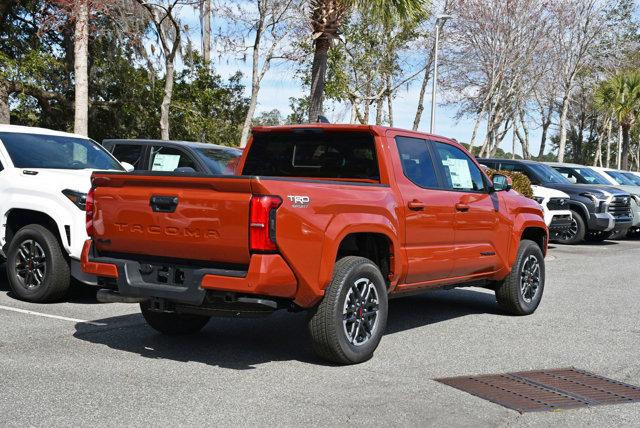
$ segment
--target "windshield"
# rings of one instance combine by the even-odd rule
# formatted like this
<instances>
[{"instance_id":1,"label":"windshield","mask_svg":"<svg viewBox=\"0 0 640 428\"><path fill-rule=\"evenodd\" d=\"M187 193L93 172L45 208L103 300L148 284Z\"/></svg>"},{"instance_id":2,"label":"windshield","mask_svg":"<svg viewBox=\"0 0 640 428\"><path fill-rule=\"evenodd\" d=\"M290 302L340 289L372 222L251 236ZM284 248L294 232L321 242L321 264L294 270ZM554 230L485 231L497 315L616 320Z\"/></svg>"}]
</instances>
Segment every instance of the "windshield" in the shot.
<instances>
[{"instance_id":1,"label":"windshield","mask_svg":"<svg viewBox=\"0 0 640 428\"><path fill-rule=\"evenodd\" d=\"M575 171L581 175L588 183L593 184L609 185L610 183L603 177L593 170L589 168L583 167L574 167Z\"/></svg>"},{"instance_id":2,"label":"windshield","mask_svg":"<svg viewBox=\"0 0 640 428\"><path fill-rule=\"evenodd\" d=\"M532 169L542 183L565 184L570 184L572 183L568 180L557 171L548 165L536 163L530 163L528 166Z\"/></svg>"},{"instance_id":3,"label":"windshield","mask_svg":"<svg viewBox=\"0 0 640 428\"><path fill-rule=\"evenodd\" d=\"M90 139L74 137L16 133L6 133L2 132L0 137L13 163L16 168L72 169L123 170L120 164L101 146Z\"/></svg>"},{"instance_id":4,"label":"windshield","mask_svg":"<svg viewBox=\"0 0 640 428\"><path fill-rule=\"evenodd\" d=\"M616 171L606 171L606 173L614 179L618 184L623 185L634 185L636 184L626 177L620 172Z\"/></svg>"},{"instance_id":5,"label":"windshield","mask_svg":"<svg viewBox=\"0 0 640 428\"><path fill-rule=\"evenodd\" d=\"M200 148L195 150L213 174L230 175L234 175L234 170L241 156L242 152L241 150L229 148L230 149L216 148Z\"/></svg>"},{"instance_id":6,"label":"windshield","mask_svg":"<svg viewBox=\"0 0 640 428\"><path fill-rule=\"evenodd\" d=\"M640 184L640 176L638 176L630 172L626 172L622 173L625 177L631 181L636 185L639 186Z\"/></svg>"}]
</instances>

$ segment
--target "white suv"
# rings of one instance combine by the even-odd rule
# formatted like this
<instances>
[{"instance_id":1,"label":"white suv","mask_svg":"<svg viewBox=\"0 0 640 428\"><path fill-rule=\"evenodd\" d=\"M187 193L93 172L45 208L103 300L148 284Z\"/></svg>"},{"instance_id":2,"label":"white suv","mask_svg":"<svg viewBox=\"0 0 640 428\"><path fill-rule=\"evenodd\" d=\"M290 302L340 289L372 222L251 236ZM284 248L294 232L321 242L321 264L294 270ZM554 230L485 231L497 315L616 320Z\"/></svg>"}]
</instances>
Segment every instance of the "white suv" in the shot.
<instances>
[{"instance_id":1,"label":"white suv","mask_svg":"<svg viewBox=\"0 0 640 428\"><path fill-rule=\"evenodd\" d=\"M82 273L79 263L83 244L87 237L85 227L85 198L90 186L90 176L94 170L126 170L108 151L94 141L82 136L44 129L0 124L0 243L0 256L6 258L6 271L11 288L20 299L39 302L55 300L64 296L69 286L71 277L88 284L95 283L95 279Z\"/></svg>"},{"instance_id":2,"label":"white suv","mask_svg":"<svg viewBox=\"0 0 640 428\"><path fill-rule=\"evenodd\" d=\"M532 185L533 197L543 208L544 218L549 230L550 240L562 239L562 235L570 232L573 225L573 217L569 207L570 196L561 191L537 185Z\"/></svg>"}]
</instances>

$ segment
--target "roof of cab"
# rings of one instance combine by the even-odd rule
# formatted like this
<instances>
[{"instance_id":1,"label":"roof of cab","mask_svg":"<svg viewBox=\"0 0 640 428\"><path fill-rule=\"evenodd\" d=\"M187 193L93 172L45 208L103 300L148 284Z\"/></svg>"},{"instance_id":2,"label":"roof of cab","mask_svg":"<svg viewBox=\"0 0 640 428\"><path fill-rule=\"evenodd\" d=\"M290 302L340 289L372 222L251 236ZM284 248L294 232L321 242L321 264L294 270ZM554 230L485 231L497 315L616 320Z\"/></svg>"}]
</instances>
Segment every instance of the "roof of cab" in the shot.
<instances>
[{"instance_id":1,"label":"roof of cab","mask_svg":"<svg viewBox=\"0 0 640 428\"><path fill-rule=\"evenodd\" d=\"M306 130L304 129L315 130L342 131L352 131L369 132L376 135L384 135L388 130L404 133L419 134L428 137L434 137L457 142L456 140L442 135L432 134L421 131L415 131L402 128L382 126L378 125L348 124L311 123L307 124L289 125L267 126L256 126L252 128L252 132L272 132L298 130Z\"/></svg>"},{"instance_id":2,"label":"roof of cab","mask_svg":"<svg viewBox=\"0 0 640 428\"><path fill-rule=\"evenodd\" d=\"M17 125L10 125L0 124L0 132L15 133L35 134L40 135L63 136L67 137L82 138L88 138L81 135L65 132L44 128L23 126Z\"/></svg>"}]
</instances>

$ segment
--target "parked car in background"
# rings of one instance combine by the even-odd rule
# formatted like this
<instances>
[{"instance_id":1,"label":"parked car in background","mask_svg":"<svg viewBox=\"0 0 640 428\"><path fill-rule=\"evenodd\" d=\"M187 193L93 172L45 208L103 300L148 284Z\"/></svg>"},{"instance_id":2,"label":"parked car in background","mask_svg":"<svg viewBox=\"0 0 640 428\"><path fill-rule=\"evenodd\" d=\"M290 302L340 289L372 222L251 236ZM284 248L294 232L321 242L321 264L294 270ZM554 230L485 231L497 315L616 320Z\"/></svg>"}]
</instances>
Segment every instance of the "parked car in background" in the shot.
<instances>
[{"instance_id":1,"label":"parked car in background","mask_svg":"<svg viewBox=\"0 0 640 428\"><path fill-rule=\"evenodd\" d=\"M620 171L626 178L630 180L636 185L640 186L640 173L636 172L626 171Z\"/></svg>"},{"instance_id":2,"label":"parked car in background","mask_svg":"<svg viewBox=\"0 0 640 428\"><path fill-rule=\"evenodd\" d=\"M573 223L572 214L569 208L569 196L565 193L554 189L548 188L538 185L531 185L529 179L525 175L526 187L530 188L530 192L524 188L525 184L521 184L520 193L525 192L527 195L532 194L531 198L540 204L543 209L545 221L549 230L549 237L551 241L557 240L562 234L567 232L571 228ZM482 169L491 177L492 173L504 174L513 177L521 174L514 171L493 170L483 164L479 164ZM514 179L514 186L516 182Z\"/></svg>"},{"instance_id":3,"label":"parked car in background","mask_svg":"<svg viewBox=\"0 0 640 428\"><path fill-rule=\"evenodd\" d=\"M533 199L541 205L543 209L545 221L549 229L550 241L556 241L561 239L564 234L569 233L573 225L572 211L569 209L570 203L570 198L568 194L558 190L538 185L532 185Z\"/></svg>"},{"instance_id":4,"label":"parked car in background","mask_svg":"<svg viewBox=\"0 0 640 428\"><path fill-rule=\"evenodd\" d=\"M235 148L211 144L180 141L148 140L106 139L102 141L103 146L113 154L119 161L129 163L138 171L180 172L187 173L192 172L211 175L227 175L232 174L243 151Z\"/></svg>"},{"instance_id":5,"label":"parked car in background","mask_svg":"<svg viewBox=\"0 0 640 428\"><path fill-rule=\"evenodd\" d=\"M359 363L371 357L385 330L389 297L433 289L475 284L494 289L499 305L510 314L525 315L533 313L541 301L545 279L544 257L549 236L539 204L512 191L508 178L497 173L491 182L465 148L448 138L376 126L315 124L309 125L255 128L234 176L177 176L171 173L95 174L88 202L87 228L91 237L83 251L83 270L98 276L104 289L97 294L102 301L139 301L145 321L164 334L184 334L199 331L214 315L246 316L265 315L281 308L309 311L309 329L315 352L324 359L343 364Z\"/></svg>"},{"instance_id":6,"label":"parked car in background","mask_svg":"<svg viewBox=\"0 0 640 428\"><path fill-rule=\"evenodd\" d=\"M15 295L22 299L37 302L44 302L62 298L68 289L71 277L88 284L96 284L95 277L83 274L79 261L83 244L87 238L85 226L85 205L92 172L97 170L122 172L126 169L99 144L83 136L39 128L5 125L0 125L0 228L0 255L6 258L6 269L9 283Z\"/></svg>"},{"instance_id":7,"label":"parked car in background","mask_svg":"<svg viewBox=\"0 0 640 428\"><path fill-rule=\"evenodd\" d=\"M633 188L638 186L634 178L630 178L627 174L633 176L633 174L629 172L624 172L622 171L604 167L589 167L591 168L599 173L601 177L605 180L607 184L617 186L630 186Z\"/></svg>"},{"instance_id":8,"label":"parked car in background","mask_svg":"<svg viewBox=\"0 0 640 428\"><path fill-rule=\"evenodd\" d=\"M622 189L631 195L631 210L633 217L631 227L628 229L627 234L635 235L640 232L640 186L634 184L633 181L624 176L622 172L610 169L597 167L591 167L582 165L566 163L547 163L552 167L558 171L570 181L574 183L596 185L615 186Z\"/></svg>"},{"instance_id":9,"label":"parked car in background","mask_svg":"<svg viewBox=\"0 0 640 428\"><path fill-rule=\"evenodd\" d=\"M572 226L569 230L558 237L557 241L566 244L577 244L585 240L600 241L608 238L614 233L625 233L632 223L631 202L631 197L627 192L612 186L578 184L572 183L550 166L535 161L503 159L478 159L479 162L493 169L521 172L529 177L533 185L539 185L564 192L570 196L569 208L572 212Z\"/></svg>"}]
</instances>

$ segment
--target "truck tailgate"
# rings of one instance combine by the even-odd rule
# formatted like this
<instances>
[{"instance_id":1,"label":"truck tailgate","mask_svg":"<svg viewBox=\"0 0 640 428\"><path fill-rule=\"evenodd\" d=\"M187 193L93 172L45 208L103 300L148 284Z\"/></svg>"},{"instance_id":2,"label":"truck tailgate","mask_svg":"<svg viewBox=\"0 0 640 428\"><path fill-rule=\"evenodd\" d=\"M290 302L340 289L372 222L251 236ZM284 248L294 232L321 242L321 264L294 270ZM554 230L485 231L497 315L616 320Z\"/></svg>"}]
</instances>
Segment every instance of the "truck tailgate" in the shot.
<instances>
[{"instance_id":1,"label":"truck tailgate","mask_svg":"<svg viewBox=\"0 0 640 428\"><path fill-rule=\"evenodd\" d=\"M96 173L93 177L94 193L93 238L97 251L107 254L125 254L163 257L209 263L249 264L248 236L249 210L251 195L251 179L240 177L205 177Z\"/></svg>"}]
</instances>

